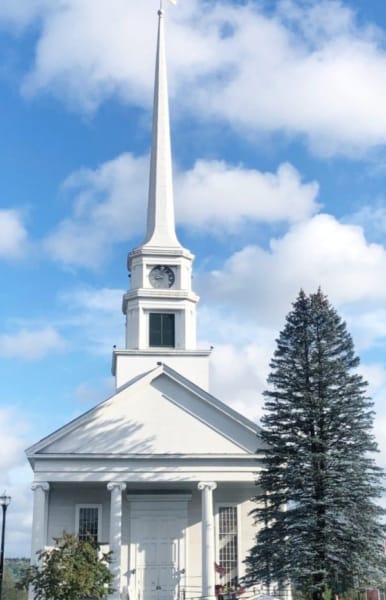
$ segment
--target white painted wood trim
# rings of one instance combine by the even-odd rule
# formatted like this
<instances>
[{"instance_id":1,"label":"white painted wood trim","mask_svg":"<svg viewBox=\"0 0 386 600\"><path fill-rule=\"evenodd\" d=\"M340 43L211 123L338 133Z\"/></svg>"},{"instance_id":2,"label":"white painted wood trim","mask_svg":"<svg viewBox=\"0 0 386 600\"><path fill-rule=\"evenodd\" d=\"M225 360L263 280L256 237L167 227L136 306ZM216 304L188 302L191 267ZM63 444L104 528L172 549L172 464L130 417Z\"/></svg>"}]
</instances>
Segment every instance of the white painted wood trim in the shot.
<instances>
[{"instance_id":1,"label":"white painted wood trim","mask_svg":"<svg viewBox=\"0 0 386 600\"><path fill-rule=\"evenodd\" d=\"M241 541L241 528L240 509L240 505L236 502L215 502L215 549L216 563L219 564L219 509L222 507L236 507L237 521L237 571L238 579L240 579L242 568L241 551L240 553Z\"/></svg>"},{"instance_id":2,"label":"white painted wood trim","mask_svg":"<svg viewBox=\"0 0 386 600\"><path fill-rule=\"evenodd\" d=\"M181 576L180 589L186 588L187 578L187 540L188 518L188 502L191 498L191 494L126 494L130 508L129 512L130 530L129 559L129 572L130 576L129 583L129 589L135 598L135 579L133 582L132 577L136 575L137 566L136 561L136 545L132 539L132 535L131 522L141 516L145 516L153 512L166 513L171 512L177 517L182 517L184 525L180 548L180 556Z\"/></svg>"},{"instance_id":3,"label":"white painted wood trim","mask_svg":"<svg viewBox=\"0 0 386 600\"><path fill-rule=\"evenodd\" d=\"M130 502L158 502L187 502L191 500L192 494L159 494L155 493L149 494L132 494L131 495L129 491L126 495L127 500Z\"/></svg>"}]
</instances>

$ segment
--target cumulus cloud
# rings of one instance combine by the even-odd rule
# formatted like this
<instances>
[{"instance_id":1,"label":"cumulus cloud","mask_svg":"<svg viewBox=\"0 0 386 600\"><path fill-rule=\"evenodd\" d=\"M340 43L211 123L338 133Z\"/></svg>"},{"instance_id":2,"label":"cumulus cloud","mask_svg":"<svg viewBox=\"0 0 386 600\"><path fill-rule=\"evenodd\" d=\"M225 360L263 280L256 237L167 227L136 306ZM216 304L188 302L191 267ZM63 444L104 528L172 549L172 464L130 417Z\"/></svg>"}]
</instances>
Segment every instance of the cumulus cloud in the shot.
<instances>
[{"instance_id":1,"label":"cumulus cloud","mask_svg":"<svg viewBox=\"0 0 386 600\"><path fill-rule=\"evenodd\" d=\"M72 174L64 183L64 190L73 197L72 216L62 221L44 242L44 247L50 257L63 263L83 266L96 269L108 258L112 243L116 243L129 238L138 232L144 230L146 199L145 193L148 174L148 157L136 158L128 154L124 154L119 157L100 166L97 170L83 169Z\"/></svg>"},{"instance_id":2,"label":"cumulus cloud","mask_svg":"<svg viewBox=\"0 0 386 600\"><path fill-rule=\"evenodd\" d=\"M271 240L269 250L252 245L246 247L232 255L225 263L222 269L214 271L200 282L201 293L213 301L241 307L245 315L253 315L260 319L267 319L276 325L279 319L283 318L301 287L308 292L315 291L320 285L329 296L332 302L338 305L360 302L366 300L386 300L386 289L384 285L386 273L386 249L378 244L369 244L364 237L363 230L358 226L339 223L334 217L326 214L319 214L308 220L295 225L281 238Z\"/></svg>"},{"instance_id":3,"label":"cumulus cloud","mask_svg":"<svg viewBox=\"0 0 386 600\"><path fill-rule=\"evenodd\" d=\"M35 66L24 83L24 91L28 94L43 90L47 90L65 98L68 102L84 111L93 111L101 101L113 94L128 98L135 103L139 103L149 96L152 65L154 61L154 27L149 26L149 11L143 3L128 3L123 0L113 0L108 3L85 0L62 0L55 10L48 12L43 17L44 28L37 45ZM141 60L138 60L138 51L141 47Z\"/></svg>"},{"instance_id":4,"label":"cumulus cloud","mask_svg":"<svg viewBox=\"0 0 386 600\"><path fill-rule=\"evenodd\" d=\"M305 218L317 210L316 198L318 191L318 183L303 183L297 170L289 163L281 164L276 173L263 173L256 170L230 165L224 162L198 160L190 171L178 175L176 183L177 217L182 224L223 231L238 231L245 221L267 223L285 221L291 223Z\"/></svg>"},{"instance_id":5,"label":"cumulus cloud","mask_svg":"<svg viewBox=\"0 0 386 600\"><path fill-rule=\"evenodd\" d=\"M294 222L305 218L317 210L316 198L318 191L317 182L304 183L298 171L288 163L281 164L276 173L266 173L217 161L200 160L189 171L177 171L175 188L177 222L183 226L223 233L238 233L244 224L258 222ZM134 157L129 154L125 154L103 164L97 170L83 169L71 175L63 186L72 201L72 215L60 223L45 239L43 245L49 257L65 264L97 269L109 256L113 244L137 236L142 241L139 231L144 233L147 199L145 195L148 177L148 157Z\"/></svg>"},{"instance_id":6,"label":"cumulus cloud","mask_svg":"<svg viewBox=\"0 0 386 600\"><path fill-rule=\"evenodd\" d=\"M32 472L29 466L26 466L12 470L9 477L9 481L6 485L6 491L11 497L11 503L7 513L7 529L8 533L7 537L6 548L7 555L11 557L29 557L31 544L32 513L33 499L31 488L32 478Z\"/></svg>"},{"instance_id":7,"label":"cumulus cloud","mask_svg":"<svg viewBox=\"0 0 386 600\"><path fill-rule=\"evenodd\" d=\"M336 153L356 154L386 143L386 118L384 107L386 100L386 56L384 34L373 26L361 23L353 10L339 0L325 0L317 4L289 1L277 2L277 10L268 14L259 3L236 5L214 2L202 9L201 1L193 0L168 13L169 68L172 94L178 107L189 111L199 118L213 117L225 120L235 129L250 133L262 130L304 137L315 151L329 155ZM37 44L35 64L23 84L27 93L51 92L83 111L93 111L107 98L114 94L135 105L151 104L155 35L155 22L147 5L116 0L106 3L87 0L63 0L43 13L41 34Z\"/></svg>"},{"instance_id":8,"label":"cumulus cloud","mask_svg":"<svg viewBox=\"0 0 386 600\"><path fill-rule=\"evenodd\" d=\"M386 413L385 408L386 386L386 370L384 364L374 363L367 364L361 364L359 369L369 383L369 393L374 401L375 416L374 425L374 432L380 452L377 462L384 468L386 467Z\"/></svg>"},{"instance_id":9,"label":"cumulus cloud","mask_svg":"<svg viewBox=\"0 0 386 600\"><path fill-rule=\"evenodd\" d=\"M386 307L381 303L374 303L367 306L360 305L356 310L351 307L347 307L345 311L346 320L353 334L356 343L359 349L365 351L374 347L378 347L386 342Z\"/></svg>"},{"instance_id":10,"label":"cumulus cloud","mask_svg":"<svg viewBox=\"0 0 386 600\"><path fill-rule=\"evenodd\" d=\"M369 384L369 392L371 396L376 397L379 393L386 385L386 370L384 364L374 363L365 364L361 363L359 367L359 371L364 378Z\"/></svg>"},{"instance_id":11,"label":"cumulus cloud","mask_svg":"<svg viewBox=\"0 0 386 600\"><path fill-rule=\"evenodd\" d=\"M59 299L65 309L66 317L63 324L71 329L72 337L75 344L77 338L82 347L95 354L103 354L104 356L111 351L113 345L121 345L124 332L124 317L121 311L123 290L106 288L99 289L87 287L70 290L61 294Z\"/></svg>"},{"instance_id":12,"label":"cumulus cloud","mask_svg":"<svg viewBox=\"0 0 386 600\"><path fill-rule=\"evenodd\" d=\"M78 385L75 391L75 397L78 404L82 407L82 411L84 411L85 405L94 406L99 402L100 402L114 393L115 389L114 388L113 379L111 378L100 378L96 381L88 382L83 382Z\"/></svg>"},{"instance_id":13,"label":"cumulus cloud","mask_svg":"<svg viewBox=\"0 0 386 600\"><path fill-rule=\"evenodd\" d=\"M211 392L216 396L229 404L232 408L256 422L260 417L264 400L262 394L266 386L267 369L269 360L267 354L268 348L260 345L256 342L239 347L230 343L216 345L211 358L210 371Z\"/></svg>"},{"instance_id":14,"label":"cumulus cloud","mask_svg":"<svg viewBox=\"0 0 386 600\"><path fill-rule=\"evenodd\" d=\"M59 333L53 327L46 327L38 330L30 330L22 329L14 334L4 334L0 335L0 356L6 358L20 358L26 360L38 360L44 357L53 351L60 351L64 349L66 345L65 341Z\"/></svg>"},{"instance_id":15,"label":"cumulus cloud","mask_svg":"<svg viewBox=\"0 0 386 600\"><path fill-rule=\"evenodd\" d=\"M365 205L352 215L347 216L347 220L352 223L361 225L366 231L368 235L375 239L382 239L386 231L386 207L385 202L379 199L372 205Z\"/></svg>"},{"instance_id":16,"label":"cumulus cloud","mask_svg":"<svg viewBox=\"0 0 386 600\"><path fill-rule=\"evenodd\" d=\"M7 516L7 528L13 533L7 540L7 553L11 556L27 556L30 544L30 535L32 504L31 492L29 488L32 477L32 473L25 460L24 449L29 445L31 432L30 424L27 420L24 412L14 407L3 405L0 409L0 426L2 434L2 449L0 455L0 470L1 492L5 489L7 494L11 496L11 504Z\"/></svg>"},{"instance_id":17,"label":"cumulus cloud","mask_svg":"<svg viewBox=\"0 0 386 600\"><path fill-rule=\"evenodd\" d=\"M29 0L8 0L2 0L0 4L0 25L14 27L18 30L22 29L31 24L35 20L45 14L50 8L51 0L35 0L32 2Z\"/></svg>"},{"instance_id":18,"label":"cumulus cloud","mask_svg":"<svg viewBox=\"0 0 386 600\"><path fill-rule=\"evenodd\" d=\"M268 374L268 367L274 348L275 331L264 324L261 320L244 318L240 319L238 315L233 315L225 308L220 305L211 308L204 302L199 306L198 319L198 347L203 348L213 347L210 362L210 392L244 415L255 421L259 420L263 403L262 393L266 387L266 381Z\"/></svg>"},{"instance_id":19,"label":"cumulus cloud","mask_svg":"<svg viewBox=\"0 0 386 600\"><path fill-rule=\"evenodd\" d=\"M361 28L356 21L354 12L340 2L325 1L318 7L307 3L287 2L281 4L282 9L272 18L241 11L231 17L236 30L234 35L223 42L226 57L236 55L238 60L230 60L231 73L224 82L200 89L201 107L206 106L213 117L219 109L218 102L212 91L220 92L220 110L223 116L239 126L254 127L305 136L315 151L328 155L341 152L350 154L385 143L386 121L382 108L386 94L386 80L384 76L386 57L380 33L373 28Z\"/></svg>"},{"instance_id":20,"label":"cumulus cloud","mask_svg":"<svg viewBox=\"0 0 386 600\"><path fill-rule=\"evenodd\" d=\"M22 217L18 211L11 209L2 209L0 212L0 258L20 258L24 253L26 248L28 237L27 232L22 221Z\"/></svg>"},{"instance_id":21,"label":"cumulus cloud","mask_svg":"<svg viewBox=\"0 0 386 600\"><path fill-rule=\"evenodd\" d=\"M116 312L121 303L123 292L124 291L120 289L102 288L98 289L92 288L80 288L60 294L61 301L65 303L70 307L74 309L79 309L87 311L112 313Z\"/></svg>"},{"instance_id":22,"label":"cumulus cloud","mask_svg":"<svg viewBox=\"0 0 386 600\"><path fill-rule=\"evenodd\" d=\"M23 451L26 443L26 433L29 429L25 419L16 409L6 406L0 406L0 426L2 434L2 451L0 454L0 473L8 472L12 468L23 465L25 460ZM4 485L7 484L7 478L3 479Z\"/></svg>"}]
</instances>

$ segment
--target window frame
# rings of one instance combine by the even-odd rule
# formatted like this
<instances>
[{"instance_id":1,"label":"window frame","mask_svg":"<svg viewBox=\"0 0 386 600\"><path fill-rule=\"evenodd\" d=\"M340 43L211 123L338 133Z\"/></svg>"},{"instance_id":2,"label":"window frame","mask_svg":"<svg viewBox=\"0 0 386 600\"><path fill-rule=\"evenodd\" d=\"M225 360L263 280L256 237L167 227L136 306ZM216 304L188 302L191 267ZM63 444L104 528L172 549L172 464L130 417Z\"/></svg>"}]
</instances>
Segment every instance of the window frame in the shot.
<instances>
[{"instance_id":1,"label":"window frame","mask_svg":"<svg viewBox=\"0 0 386 600\"><path fill-rule=\"evenodd\" d=\"M215 504L215 548L216 564L220 565L220 508L236 508L236 517L237 523L236 527L237 535L237 574L238 586L242 575L241 545L241 532L240 511L240 507L239 503L235 502L219 502ZM221 577L220 582L221 584Z\"/></svg>"},{"instance_id":2,"label":"window frame","mask_svg":"<svg viewBox=\"0 0 386 600\"><path fill-rule=\"evenodd\" d=\"M148 315L148 348L176 349L176 322L177 320L175 311L155 310L149 310ZM160 315L162 321L162 316L166 315L173 316L173 345L156 345L151 344L151 319L152 315Z\"/></svg>"},{"instance_id":3,"label":"window frame","mask_svg":"<svg viewBox=\"0 0 386 600\"><path fill-rule=\"evenodd\" d=\"M75 516L75 532L76 536L79 536L80 514L80 509L85 509L96 508L98 512L97 525L97 543L100 544L101 542L102 515L102 504L88 503L82 503L74 505L76 509Z\"/></svg>"}]
</instances>

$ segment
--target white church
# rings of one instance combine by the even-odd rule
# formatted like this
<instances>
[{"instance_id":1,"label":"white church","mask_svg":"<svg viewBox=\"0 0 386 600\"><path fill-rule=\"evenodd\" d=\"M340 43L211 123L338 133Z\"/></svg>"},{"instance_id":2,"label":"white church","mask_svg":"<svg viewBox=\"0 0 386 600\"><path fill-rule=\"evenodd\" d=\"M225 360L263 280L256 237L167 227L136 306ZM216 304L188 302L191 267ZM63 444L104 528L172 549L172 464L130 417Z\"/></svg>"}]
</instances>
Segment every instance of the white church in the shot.
<instances>
[{"instance_id":1,"label":"white church","mask_svg":"<svg viewBox=\"0 0 386 600\"><path fill-rule=\"evenodd\" d=\"M172 600L215 599L219 585L237 587L244 572L243 561L254 541L255 528L251 514L261 451L258 426L210 394L209 375L210 349L198 349L196 345L196 309L199 298L191 288L193 255L179 243L175 231L168 98L162 9L158 13L158 30L150 175L146 234L143 244L129 252L127 264L130 275L130 288L123 296L122 310L126 317L126 348L113 350L112 369L116 387L114 395L29 448L26 452L34 474L32 562L37 551L54 545L53 539L67 532L85 536L91 534L105 549L113 552L112 570L115 590L111 600ZM247 590L243 595L250 596L253 590Z\"/></svg>"}]
</instances>

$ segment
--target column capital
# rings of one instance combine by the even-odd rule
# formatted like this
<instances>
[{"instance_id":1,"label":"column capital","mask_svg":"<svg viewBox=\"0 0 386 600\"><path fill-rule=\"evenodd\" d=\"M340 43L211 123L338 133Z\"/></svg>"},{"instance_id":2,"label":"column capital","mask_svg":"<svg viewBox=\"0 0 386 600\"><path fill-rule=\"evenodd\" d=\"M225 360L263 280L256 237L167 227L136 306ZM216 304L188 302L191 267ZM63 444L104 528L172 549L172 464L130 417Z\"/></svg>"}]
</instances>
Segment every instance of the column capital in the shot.
<instances>
[{"instance_id":1,"label":"column capital","mask_svg":"<svg viewBox=\"0 0 386 600\"><path fill-rule=\"evenodd\" d=\"M45 492L48 492L50 488L50 484L47 482L33 482L31 486L32 491L34 491L40 488Z\"/></svg>"},{"instance_id":2,"label":"column capital","mask_svg":"<svg viewBox=\"0 0 386 600\"><path fill-rule=\"evenodd\" d=\"M117 489L121 492L125 491L127 486L126 487L126 483L122 482L109 482L107 485L107 489L110 491L114 491L112 490Z\"/></svg>"},{"instance_id":3,"label":"column capital","mask_svg":"<svg viewBox=\"0 0 386 600\"><path fill-rule=\"evenodd\" d=\"M217 488L217 484L216 482L206 481L204 482L199 482L197 486L200 491L202 491L205 489L207 489L211 491L215 490Z\"/></svg>"}]
</instances>

